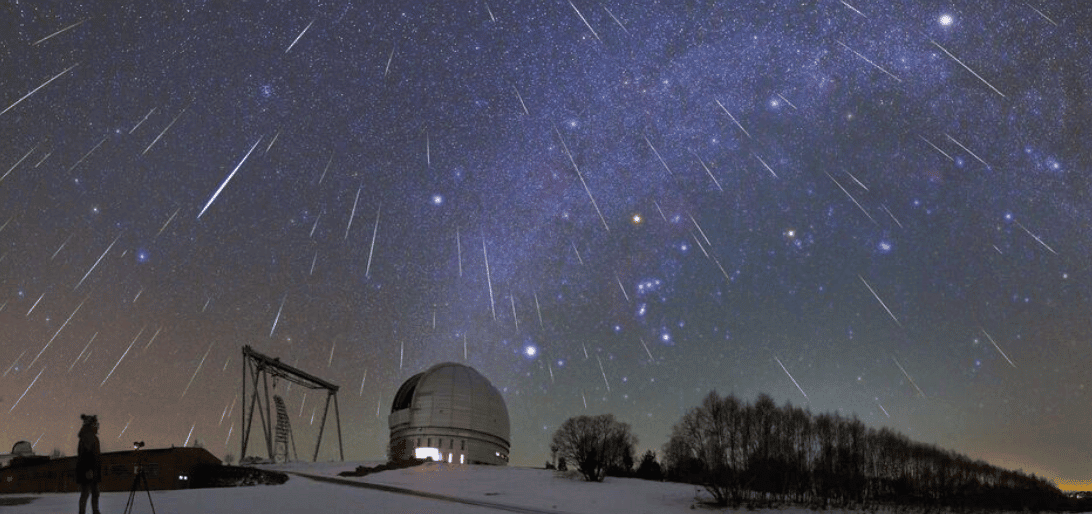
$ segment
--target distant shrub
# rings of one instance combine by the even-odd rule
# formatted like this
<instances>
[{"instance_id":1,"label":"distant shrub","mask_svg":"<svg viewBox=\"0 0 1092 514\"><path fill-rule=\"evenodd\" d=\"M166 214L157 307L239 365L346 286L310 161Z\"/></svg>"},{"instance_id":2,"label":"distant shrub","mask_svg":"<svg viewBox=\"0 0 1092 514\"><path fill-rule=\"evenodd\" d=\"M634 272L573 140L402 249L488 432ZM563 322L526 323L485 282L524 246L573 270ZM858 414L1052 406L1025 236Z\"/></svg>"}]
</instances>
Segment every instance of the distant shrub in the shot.
<instances>
[{"instance_id":1,"label":"distant shrub","mask_svg":"<svg viewBox=\"0 0 1092 514\"><path fill-rule=\"evenodd\" d=\"M658 481L663 479L663 474L661 466L656 460L656 455L653 450L649 450L643 455L635 473L635 477L648 480L654 480Z\"/></svg>"},{"instance_id":2,"label":"distant shrub","mask_svg":"<svg viewBox=\"0 0 1092 514\"><path fill-rule=\"evenodd\" d=\"M632 468L634 448L638 440L632 433L628 424L618 421L610 414L596 416L579 416L567 419L553 435L551 448L556 448L559 456L559 469L562 469L562 459L573 462L586 481L602 481L609 469L628 474Z\"/></svg>"}]
</instances>

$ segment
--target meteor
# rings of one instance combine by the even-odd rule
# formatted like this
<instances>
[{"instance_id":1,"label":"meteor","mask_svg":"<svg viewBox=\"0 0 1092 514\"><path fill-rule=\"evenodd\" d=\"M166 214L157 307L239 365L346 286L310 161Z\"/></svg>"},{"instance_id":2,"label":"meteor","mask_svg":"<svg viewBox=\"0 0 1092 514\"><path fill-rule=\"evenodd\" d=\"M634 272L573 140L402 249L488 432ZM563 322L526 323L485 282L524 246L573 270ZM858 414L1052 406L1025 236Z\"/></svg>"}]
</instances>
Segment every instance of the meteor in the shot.
<instances>
[{"instance_id":1,"label":"meteor","mask_svg":"<svg viewBox=\"0 0 1092 514\"><path fill-rule=\"evenodd\" d=\"M252 146L232 171L224 180L211 197L199 213L197 217L199 220L201 217L208 208L215 200L230 181L238 170L253 151L261 140L263 138L261 136Z\"/></svg>"},{"instance_id":2,"label":"meteor","mask_svg":"<svg viewBox=\"0 0 1092 514\"><path fill-rule=\"evenodd\" d=\"M1 116L32 95L53 81L65 74L78 65L74 64L51 78L16 101L0 112L0 116Z\"/></svg>"},{"instance_id":3,"label":"meteor","mask_svg":"<svg viewBox=\"0 0 1092 514\"><path fill-rule=\"evenodd\" d=\"M315 20L312 20L299 34L291 44L286 48L285 53L287 54L294 46L303 36L307 31L311 27Z\"/></svg>"}]
</instances>

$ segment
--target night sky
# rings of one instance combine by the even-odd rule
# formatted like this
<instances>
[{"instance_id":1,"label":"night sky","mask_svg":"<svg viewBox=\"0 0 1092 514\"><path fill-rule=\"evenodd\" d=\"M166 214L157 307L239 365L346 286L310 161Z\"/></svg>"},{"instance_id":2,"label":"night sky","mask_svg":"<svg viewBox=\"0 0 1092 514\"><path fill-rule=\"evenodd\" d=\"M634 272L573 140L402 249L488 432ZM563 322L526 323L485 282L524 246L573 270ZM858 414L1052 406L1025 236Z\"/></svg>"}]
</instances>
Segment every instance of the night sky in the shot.
<instances>
[{"instance_id":1,"label":"night sky","mask_svg":"<svg viewBox=\"0 0 1092 514\"><path fill-rule=\"evenodd\" d=\"M200 443L218 456L239 453L243 344L342 386L338 396L347 459L383 458L391 398L403 380L441 361L466 362L502 391L512 420L512 463L541 466L553 431L570 415L609 413L632 425L643 449L660 449L676 420L711 390L752 401L761 392L816 412L837 412L1002 466L1037 473L1065 488L1092 489L1092 147L1092 11L1084 3L862 0L615 3L584 0L437 2L30 2L9 0L0 12L0 451L25 438L40 452L74 453L80 413L99 413L103 451L127 450L135 439L154 447ZM322 414L321 395L280 381L301 459L310 459ZM319 459L337 458L336 438L328 427Z\"/></svg>"}]
</instances>

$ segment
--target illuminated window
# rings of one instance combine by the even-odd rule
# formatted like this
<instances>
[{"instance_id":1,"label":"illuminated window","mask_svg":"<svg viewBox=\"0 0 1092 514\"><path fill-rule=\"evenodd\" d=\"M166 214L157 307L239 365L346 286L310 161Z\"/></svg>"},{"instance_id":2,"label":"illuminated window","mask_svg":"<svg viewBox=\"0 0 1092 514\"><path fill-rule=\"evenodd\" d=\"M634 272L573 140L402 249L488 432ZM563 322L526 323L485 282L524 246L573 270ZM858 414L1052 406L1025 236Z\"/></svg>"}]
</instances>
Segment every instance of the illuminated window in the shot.
<instances>
[{"instance_id":1,"label":"illuminated window","mask_svg":"<svg viewBox=\"0 0 1092 514\"><path fill-rule=\"evenodd\" d=\"M460 464L464 464L465 462L465 456L464 454L460 454Z\"/></svg>"},{"instance_id":2,"label":"illuminated window","mask_svg":"<svg viewBox=\"0 0 1092 514\"><path fill-rule=\"evenodd\" d=\"M425 447L421 448L417 448L415 451L415 458L425 460L430 459L438 462L442 460L442 456L438 449L429 447Z\"/></svg>"},{"instance_id":3,"label":"illuminated window","mask_svg":"<svg viewBox=\"0 0 1092 514\"><path fill-rule=\"evenodd\" d=\"M453 454L452 453L448 453L447 457L447 461L448 463L452 463L453 458Z\"/></svg>"}]
</instances>

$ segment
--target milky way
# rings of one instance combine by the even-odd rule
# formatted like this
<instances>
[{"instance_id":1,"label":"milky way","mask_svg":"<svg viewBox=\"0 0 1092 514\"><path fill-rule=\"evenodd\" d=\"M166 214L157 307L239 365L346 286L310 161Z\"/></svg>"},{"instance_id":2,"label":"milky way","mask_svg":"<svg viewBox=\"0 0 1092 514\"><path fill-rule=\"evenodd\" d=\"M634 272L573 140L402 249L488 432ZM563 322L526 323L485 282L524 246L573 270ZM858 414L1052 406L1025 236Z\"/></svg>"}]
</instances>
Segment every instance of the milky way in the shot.
<instances>
[{"instance_id":1,"label":"milky way","mask_svg":"<svg viewBox=\"0 0 1092 514\"><path fill-rule=\"evenodd\" d=\"M0 367L0 446L29 439L38 451L74 453L78 413L99 413L105 450L121 450L138 438L155 447L199 442L216 455L239 454L243 344L342 386L339 396L347 459L383 457L391 397L403 380L439 361L466 362L500 388L511 412L513 463L542 465L552 431L570 415L609 412L632 425L643 448L659 449L678 417L711 390L751 399L761 392L816 412L833 411L1004 466L1039 473L1066 487L1087 488L1092 469L1089 453L1092 279L1088 258L1092 201L1091 103L1092 11L1063 2L718 2L609 4L566 0L539 2L276 3L8 3L0 25ZM300 446L314 445L321 396L279 383ZM327 435L319 458L337 456Z\"/></svg>"}]
</instances>

